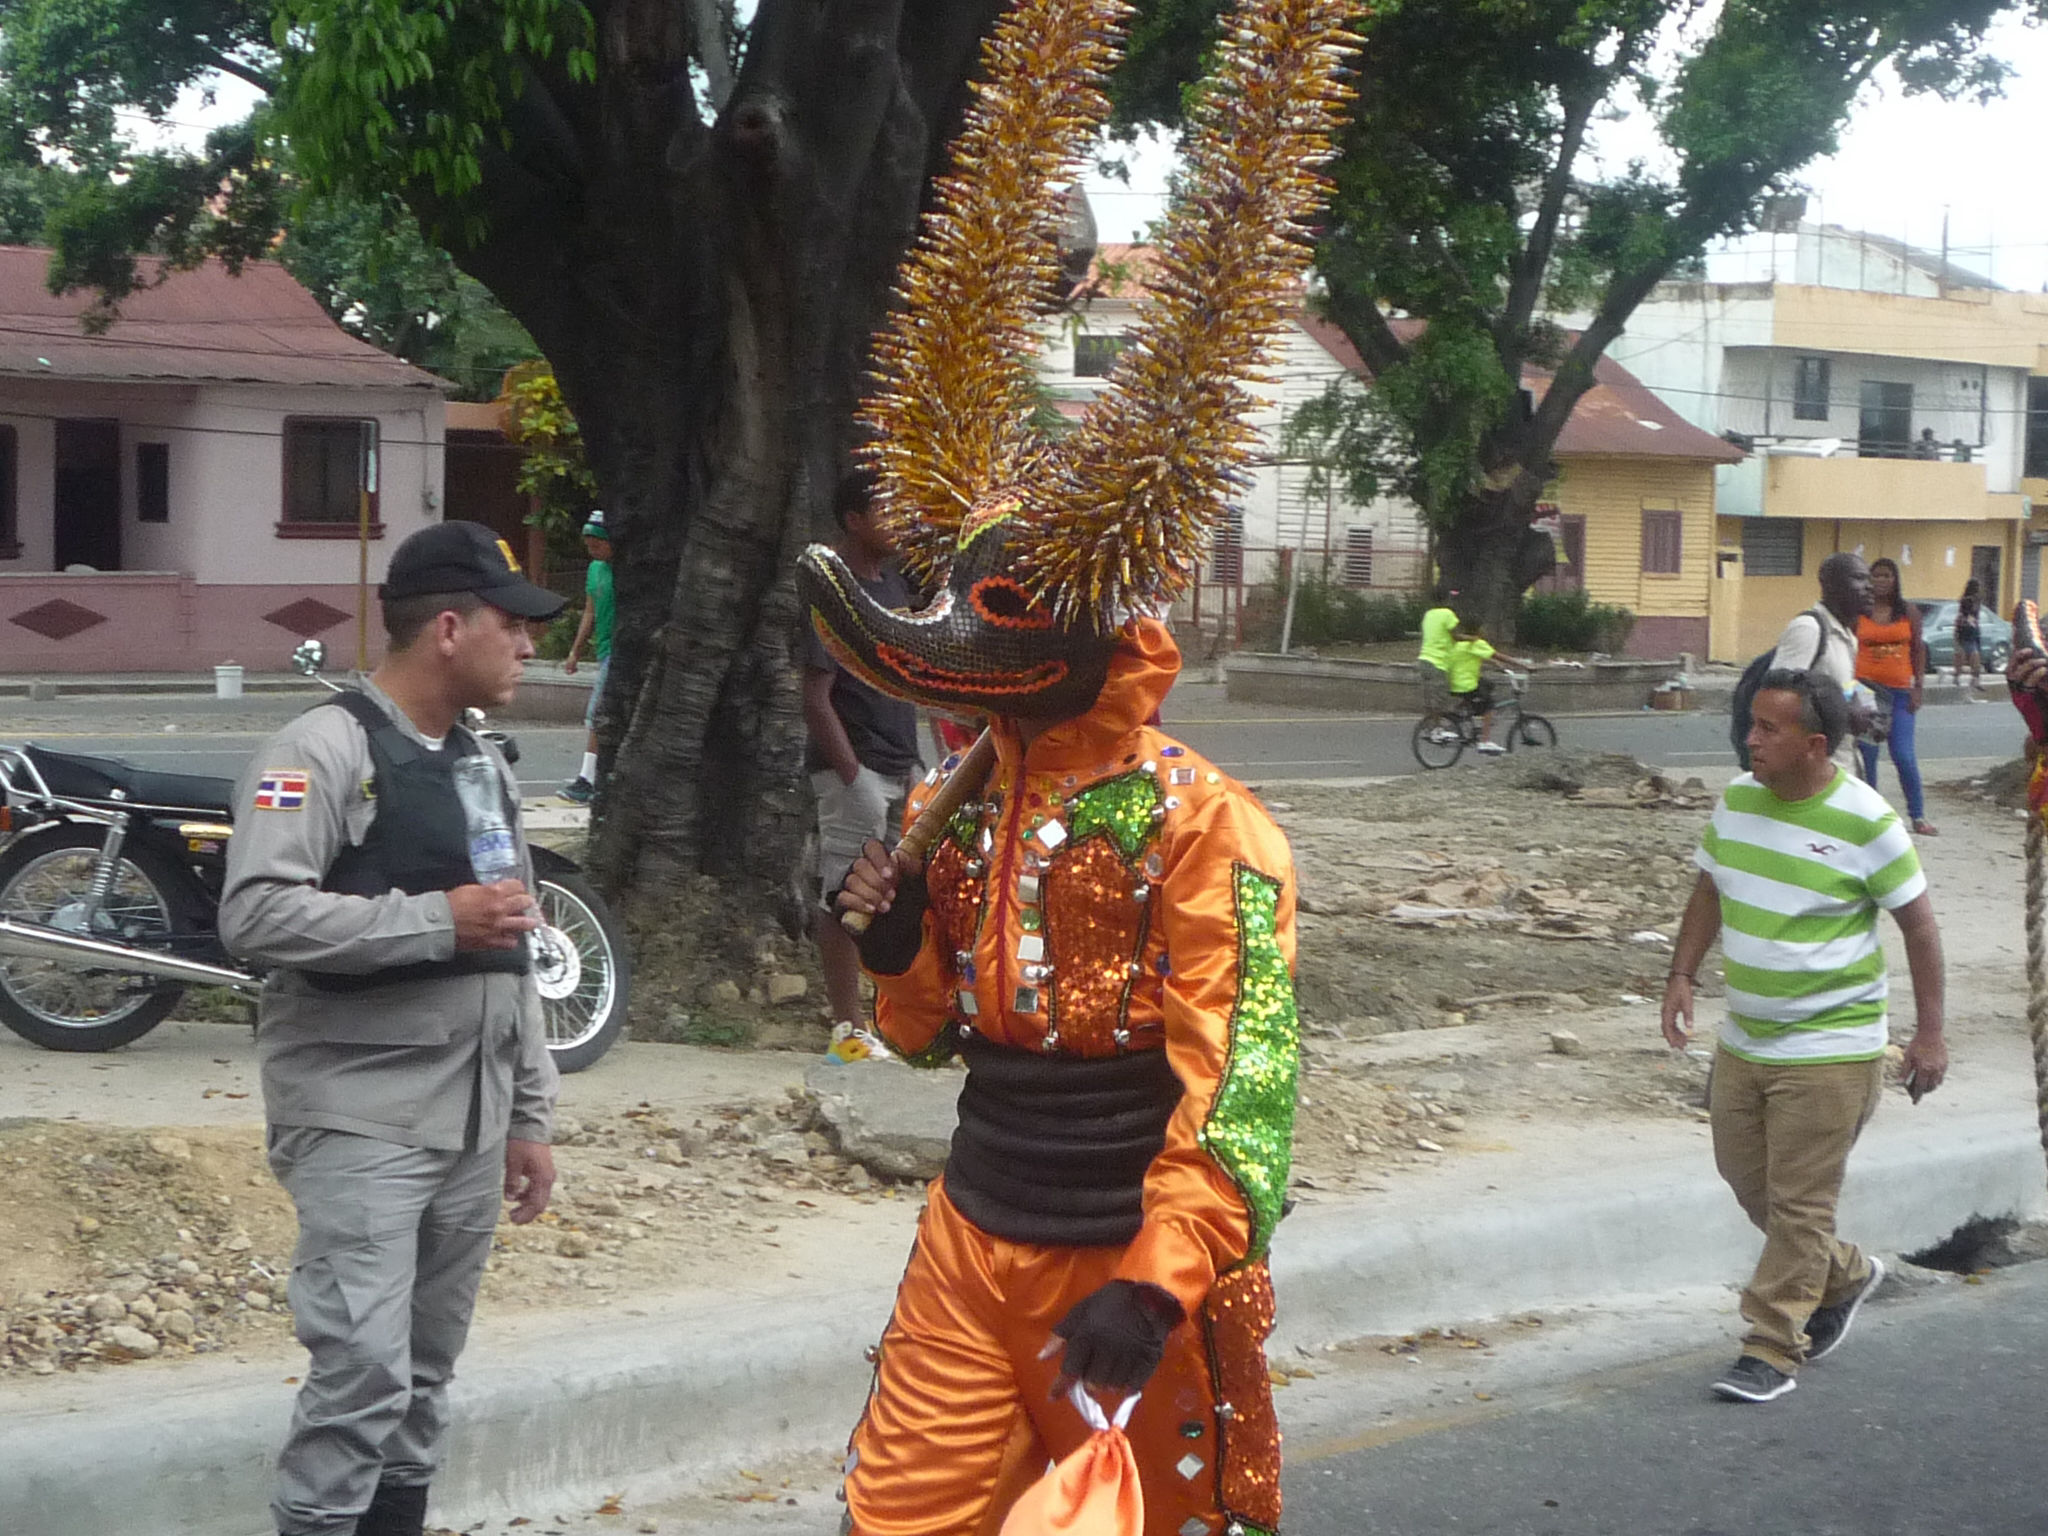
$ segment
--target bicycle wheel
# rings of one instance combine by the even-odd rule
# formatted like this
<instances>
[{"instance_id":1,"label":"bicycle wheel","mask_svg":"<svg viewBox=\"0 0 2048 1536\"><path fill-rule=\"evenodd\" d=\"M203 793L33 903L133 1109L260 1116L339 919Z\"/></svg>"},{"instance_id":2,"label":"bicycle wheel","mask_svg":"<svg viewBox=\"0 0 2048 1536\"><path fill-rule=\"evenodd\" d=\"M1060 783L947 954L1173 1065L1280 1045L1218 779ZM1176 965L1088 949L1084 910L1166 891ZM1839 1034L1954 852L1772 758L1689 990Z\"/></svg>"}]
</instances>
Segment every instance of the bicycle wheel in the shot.
<instances>
[{"instance_id":1,"label":"bicycle wheel","mask_svg":"<svg viewBox=\"0 0 2048 1536\"><path fill-rule=\"evenodd\" d=\"M1459 716L1444 712L1432 712L1424 716L1416 725L1411 742L1414 755L1422 767L1433 770L1451 767L1458 761L1466 743Z\"/></svg>"},{"instance_id":2,"label":"bicycle wheel","mask_svg":"<svg viewBox=\"0 0 2048 1536\"><path fill-rule=\"evenodd\" d=\"M1552 723L1544 716L1522 713L1506 735L1506 743L1510 751L1520 748L1531 750L1550 749L1556 746L1557 736Z\"/></svg>"}]
</instances>

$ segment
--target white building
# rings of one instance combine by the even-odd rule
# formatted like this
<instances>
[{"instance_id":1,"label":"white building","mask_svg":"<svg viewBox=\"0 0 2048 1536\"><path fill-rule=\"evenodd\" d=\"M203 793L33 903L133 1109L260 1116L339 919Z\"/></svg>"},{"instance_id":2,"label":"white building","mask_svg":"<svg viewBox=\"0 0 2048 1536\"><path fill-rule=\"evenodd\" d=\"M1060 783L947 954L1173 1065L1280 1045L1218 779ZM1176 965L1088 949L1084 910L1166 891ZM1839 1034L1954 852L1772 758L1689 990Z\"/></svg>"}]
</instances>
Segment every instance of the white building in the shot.
<instances>
[{"instance_id":1,"label":"white building","mask_svg":"<svg viewBox=\"0 0 2048 1536\"><path fill-rule=\"evenodd\" d=\"M1245 585L1272 581L1282 549L1303 552L1310 572L1326 562L1333 576L1349 585L1411 591L1426 583L1426 537L1414 510L1405 503L1381 499L1366 507L1354 504L1337 484L1314 489L1310 464L1286 454L1281 437L1289 414L1346 375L1346 366L1314 335L1315 325L1290 320L1276 340L1274 360L1264 381L1252 386L1261 403L1251 420L1262 441L1250 488L1227 531L1221 534L1204 586L1225 586L1236 571ZM1070 313L1046 325L1041 374L1061 413L1075 418L1105 385L1125 332L1135 326L1152 260L1150 246L1109 244L1101 247L1088 280L1076 296Z\"/></svg>"},{"instance_id":2,"label":"white building","mask_svg":"<svg viewBox=\"0 0 2048 1536\"><path fill-rule=\"evenodd\" d=\"M1748 237L1708 256L1707 274L1755 273L1732 281L1668 281L1639 308L1609 352L1691 423L1751 447L1751 457L1718 470L1717 654L1734 660L1764 648L1787 618L1813 601L1815 567L1834 549L1894 558L1909 596L1953 598L1973 576L2000 607L2039 592L2039 548L2027 537L2031 503L2048 485L2028 478L2048 466L2028 461L2028 423L2048 350L2048 296L2003 291L1931 254L1887 239L1803 223L1794 229Z\"/></svg>"},{"instance_id":3,"label":"white building","mask_svg":"<svg viewBox=\"0 0 2048 1536\"><path fill-rule=\"evenodd\" d=\"M103 335L81 329L84 295L52 296L44 285L48 251L0 246L0 671L199 670L230 659L256 669L281 669L297 640L318 634L353 650L361 519L367 498L370 583L376 583L396 542L442 515L445 384L342 331L281 266L251 261L236 278L214 261L135 292Z\"/></svg>"}]
</instances>

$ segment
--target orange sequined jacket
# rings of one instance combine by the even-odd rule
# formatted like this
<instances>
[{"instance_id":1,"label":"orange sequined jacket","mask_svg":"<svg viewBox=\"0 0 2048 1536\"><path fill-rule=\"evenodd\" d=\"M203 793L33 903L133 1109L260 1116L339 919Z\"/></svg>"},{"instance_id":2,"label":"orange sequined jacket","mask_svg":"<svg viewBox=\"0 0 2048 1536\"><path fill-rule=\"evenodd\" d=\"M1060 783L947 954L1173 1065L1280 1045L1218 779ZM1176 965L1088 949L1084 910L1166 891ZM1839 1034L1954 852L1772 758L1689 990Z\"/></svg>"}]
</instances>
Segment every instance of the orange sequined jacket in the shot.
<instances>
[{"instance_id":1,"label":"orange sequined jacket","mask_svg":"<svg viewBox=\"0 0 2048 1536\"><path fill-rule=\"evenodd\" d=\"M1164 1049L1184 1093L1145 1180L1142 1224L1116 1275L1163 1286L1193 1315L1219 1273L1264 1253L1280 1214L1288 1177L1297 1067L1297 1026L1292 988L1296 893L1288 842L1252 794L1147 722L1179 672L1179 652L1165 626L1148 619L1132 624L1094 709L1021 745L1014 730L997 725L998 762L980 801L968 804L930 855L923 949L906 972L877 978L879 1030L909 1060L934 1064L949 1055L953 1031L968 1027L998 1045L1091 1057ZM912 817L938 784L934 773L911 796Z\"/></svg>"}]
</instances>

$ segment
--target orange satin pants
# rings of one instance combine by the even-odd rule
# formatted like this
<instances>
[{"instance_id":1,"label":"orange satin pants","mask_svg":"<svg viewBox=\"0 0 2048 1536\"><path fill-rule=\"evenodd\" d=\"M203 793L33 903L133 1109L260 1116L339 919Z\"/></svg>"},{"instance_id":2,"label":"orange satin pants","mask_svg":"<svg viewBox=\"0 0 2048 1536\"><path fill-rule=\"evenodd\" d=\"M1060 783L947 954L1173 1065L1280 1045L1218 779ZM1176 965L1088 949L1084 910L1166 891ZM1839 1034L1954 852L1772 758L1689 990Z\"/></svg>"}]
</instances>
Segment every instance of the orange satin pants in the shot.
<instances>
[{"instance_id":1,"label":"orange satin pants","mask_svg":"<svg viewBox=\"0 0 2048 1536\"><path fill-rule=\"evenodd\" d=\"M1058 1361L1037 1356L1071 1305L1113 1277L1122 1250L1114 1247L1057 1248L1008 1241L982 1232L959 1213L936 1180L879 1354L874 1389L850 1444L844 1489L854 1536L996 1536L1012 1501L1055 1461L1081 1445L1089 1432L1070 1403L1049 1396ZM1273 1318L1270 1277L1263 1261L1221 1277L1200 1314L1175 1330L1127 1428L1146 1498L1145 1536L1258 1536L1278 1530L1280 1445L1263 1348Z\"/></svg>"}]
</instances>

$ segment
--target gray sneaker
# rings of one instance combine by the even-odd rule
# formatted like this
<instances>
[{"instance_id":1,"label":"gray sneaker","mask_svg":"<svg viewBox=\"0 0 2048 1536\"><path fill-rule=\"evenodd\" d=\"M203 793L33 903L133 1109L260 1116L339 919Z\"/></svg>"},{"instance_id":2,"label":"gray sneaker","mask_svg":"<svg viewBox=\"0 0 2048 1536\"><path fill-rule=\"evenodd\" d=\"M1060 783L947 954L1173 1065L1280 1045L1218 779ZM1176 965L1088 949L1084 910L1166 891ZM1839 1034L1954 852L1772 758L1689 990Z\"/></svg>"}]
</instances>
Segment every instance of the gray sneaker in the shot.
<instances>
[{"instance_id":1,"label":"gray sneaker","mask_svg":"<svg viewBox=\"0 0 2048 1536\"><path fill-rule=\"evenodd\" d=\"M1742 1355L1712 1383L1711 1390L1725 1400L1755 1403L1768 1402L1796 1390L1796 1379L1755 1356Z\"/></svg>"},{"instance_id":2,"label":"gray sneaker","mask_svg":"<svg viewBox=\"0 0 2048 1536\"><path fill-rule=\"evenodd\" d=\"M1871 1273L1866 1282L1845 1301L1816 1309L1806 1324L1809 1343L1806 1358L1808 1364L1820 1360L1837 1348L1847 1334L1863 1302L1881 1286L1887 1272L1881 1261L1873 1257L1870 1261Z\"/></svg>"}]
</instances>

